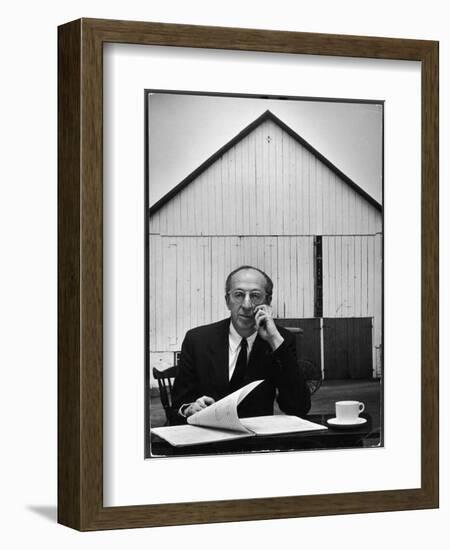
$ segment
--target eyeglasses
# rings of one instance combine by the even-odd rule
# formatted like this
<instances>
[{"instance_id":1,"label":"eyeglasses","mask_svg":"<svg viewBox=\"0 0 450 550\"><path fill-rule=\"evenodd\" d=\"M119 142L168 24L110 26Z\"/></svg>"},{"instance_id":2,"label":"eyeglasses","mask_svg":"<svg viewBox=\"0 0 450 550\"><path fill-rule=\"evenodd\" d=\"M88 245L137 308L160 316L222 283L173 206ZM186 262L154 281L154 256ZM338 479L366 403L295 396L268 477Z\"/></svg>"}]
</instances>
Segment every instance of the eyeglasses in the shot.
<instances>
[{"instance_id":1,"label":"eyeglasses","mask_svg":"<svg viewBox=\"0 0 450 550\"><path fill-rule=\"evenodd\" d=\"M243 303L248 293L250 301L253 307L254 306L260 305L264 303L266 297L266 293L255 291L246 292L242 290L234 290L228 292L234 302L239 303Z\"/></svg>"}]
</instances>

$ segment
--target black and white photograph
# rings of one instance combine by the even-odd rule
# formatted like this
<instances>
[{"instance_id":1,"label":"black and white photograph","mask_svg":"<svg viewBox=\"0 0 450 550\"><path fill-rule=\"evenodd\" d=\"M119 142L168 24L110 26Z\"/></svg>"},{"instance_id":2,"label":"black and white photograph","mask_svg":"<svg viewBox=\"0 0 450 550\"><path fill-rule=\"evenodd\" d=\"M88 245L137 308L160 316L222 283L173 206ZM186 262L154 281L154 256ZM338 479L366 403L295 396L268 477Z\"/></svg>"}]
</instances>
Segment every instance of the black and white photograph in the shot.
<instances>
[{"instance_id":1,"label":"black and white photograph","mask_svg":"<svg viewBox=\"0 0 450 550\"><path fill-rule=\"evenodd\" d=\"M383 447L383 102L349 99L252 96L145 90L145 103L146 287L145 458L199 455Z\"/></svg>"}]
</instances>

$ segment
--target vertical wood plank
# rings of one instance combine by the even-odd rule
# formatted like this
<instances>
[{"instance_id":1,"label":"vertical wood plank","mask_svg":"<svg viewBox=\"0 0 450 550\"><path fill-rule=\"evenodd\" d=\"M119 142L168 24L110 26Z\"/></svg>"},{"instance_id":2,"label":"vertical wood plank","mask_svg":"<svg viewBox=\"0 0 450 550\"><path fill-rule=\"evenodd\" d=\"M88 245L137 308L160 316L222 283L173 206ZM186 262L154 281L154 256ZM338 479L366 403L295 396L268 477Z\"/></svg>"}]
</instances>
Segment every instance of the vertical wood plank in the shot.
<instances>
[{"instance_id":1,"label":"vertical wood plank","mask_svg":"<svg viewBox=\"0 0 450 550\"><path fill-rule=\"evenodd\" d=\"M249 135L241 141L241 168L239 178L241 188L242 202L242 221L240 234L247 235L250 233L249 216L249 178L248 168L249 152Z\"/></svg>"},{"instance_id":2,"label":"vertical wood plank","mask_svg":"<svg viewBox=\"0 0 450 550\"><path fill-rule=\"evenodd\" d=\"M357 233L356 228L356 192L352 190L349 189L349 227L348 232L349 234L353 234Z\"/></svg>"},{"instance_id":3,"label":"vertical wood plank","mask_svg":"<svg viewBox=\"0 0 450 550\"><path fill-rule=\"evenodd\" d=\"M153 216L149 217L149 232L150 234L154 234L159 233L159 219L160 213L158 210Z\"/></svg>"},{"instance_id":4,"label":"vertical wood plank","mask_svg":"<svg viewBox=\"0 0 450 550\"><path fill-rule=\"evenodd\" d=\"M148 254L149 268L149 334L150 332L149 343L150 351L154 351L156 343L157 310L156 309L157 285L158 278L157 275L157 266L159 260L156 253L156 241L162 238L158 235L149 235L149 252Z\"/></svg>"},{"instance_id":5,"label":"vertical wood plank","mask_svg":"<svg viewBox=\"0 0 450 550\"><path fill-rule=\"evenodd\" d=\"M296 235L295 222L296 205L295 198L295 176L296 172L294 148L294 143L291 137L290 139L286 139L286 152L287 164L286 168L287 176L287 185L288 187L284 194L285 210L285 234L290 235Z\"/></svg>"},{"instance_id":6,"label":"vertical wood plank","mask_svg":"<svg viewBox=\"0 0 450 550\"><path fill-rule=\"evenodd\" d=\"M186 222L186 235L193 235L195 232L194 217L195 219L195 204L193 188L192 186L189 186L183 190L185 194L184 200L186 205L187 213Z\"/></svg>"},{"instance_id":7,"label":"vertical wood plank","mask_svg":"<svg viewBox=\"0 0 450 550\"><path fill-rule=\"evenodd\" d=\"M275 142L274 154L275 172L274 186L276 199L275 222L274 230L278 234L284 235L284 220L285 212L284 197L287 184L285 171L284 167L285 159L283 133L281 129L277 127L274 128Z\"/></svg>"},{"instance_id":8,"label":"vertical wood plank","mask_svg":"<svg viewBox=\"0 0 450 550\"><path fill-rule=\"evenodd\" d=\"M218 262L219 264L217 244L218 238L214 236L210 236L210 241L211 267L211 315L212 321L218 320L218 300L220 295L218 290L219 286L218 281Z\"/></svg>"},{"instance_id":9,"label":"vertical wood plank","mask_svg":"<svg viewBox=\"0 0 450 550\"><path fill-rule=\"evenodd\" d=\"M289 254L290 250L289 245L289 237L281 236L282 244L281 251L282 273L283 277L282 282L282 288L283 294L281 314L284 318L287 316L289 308L290 300L290 282L291 276L290 269Z\"/></svg>"},{"instance_id":10,"label":"vertical wood plank","mask_svg":"<svg viewBox=\"0 0 450 550\"><path fill-rule=\"evenodd\" d=\"M337 270L336 266L337 262L336 251L336 237L331 237L328 239L329 243L330 256L329 254L330 268L329 270L330 274L330 306L328 316L333 316L336 314L337 304Z\"/></svg>"},{"instance_id":11,"label":"vertical wood plank","mask_svg":"<svg viewBox=\"0 0 450 550\"><path fill-rule=\"evenodd\" d=\"M270 237L271 245L271 261L272 265L271 272L271 277L274 285L273 300L273 304L275 311L277 317L278 315L278 304L280 300L280 296L279 291L280 291L279 284L280 283L279 276L278 247L279 249L279 237L274 236Z\"/></svg>"},{"instance_id":12,"label":"vertical wood plank","mask_svg":"<svg viewBox=\"0 0 450 550\"><path fill-rule=\"evenodd\" d=\"M249 234L253 235L257 234L257 208L256 197L257 187L256 174L257 176L256 167L256 142L255 133L253 132L249 137L249 149L248 153L249 157L248 162L248 194L249 208L248 212L249 226Z\"/></svg>"},{"instance_id":13,"label":"vertical wood plank","mask_svg":"<svg viewBox=\"0 0 450 550\"><path fill-rule=\"evenodd\" d=\"M363 203L366 202L362 197L358 196L356 198L356 210L357 208L356 217L356 223L355 230L354 232L358 234L363 234L364 233L363 228Z\"/></svg>"},{"instance_id":14,"label":"vertical wood plank","mask_svg":"<svg viewBox=\"0 0 450 550\"><path fill-rule=\"evenodd\" d=\"M322 239L322 279L323 285L322 289L323 297L323 310L322 317L328 316L329 306L329 299L330 295L329 288L330 283L329 268L329 238L325 236Z\"/></svg>"},{"instance_id":15,"label":"vertical wood plank","mask_svg":"<svg viewBox=\"0 0 450 550\"><path fill-rule=\"evenodd\" d=\"M298 274L296 270L296 238L293 236L286 237L289 243L289 262L290 282L288 310L288 315L291 317L298 317L298 303L297 286Z\"/></svg>"},{"instance_id":16,"label":"vertical wood plank","mask_svg":"<svg viewBox=\"0 0 450 550\"><path fill-rule=\"evenodd\" d=\"M375 287L374 298L375 302L374 307L374 332L375 346L381 346L382 338L382 239L381 235L376 235L375 240Z\"/></svg>"},{"instance_id":17,"label":"vertical wood plank","mask_svg":"<svg viewBox=\"0 0 450 550\"><path fill-rule=\"evenodd\" d=\"M357 236L352 238L353 242L353 259L354 257L353 265L354 263L353 272L353 284L354 294L353 301L352 316L357 317L361 317L361 287L360 289L361 281L361 247L360 245L361 237Z\"/></svg>"},{"instance_id":18,"label":"vertical wood plank","mask_svg":"<svg viewBox=\"0 0 450 550\"><path fill-rule=\"evenodd\" d=\"M190 321L189 325L193 327L197 326L197 313L196 306L197 308L196 281L197 274L196 271L196 262L195 247L196 237L189 237L188 241L189 251L190 286L189 290L190 296Z\"/></svg>"},{"instance_id":19,"label":"vertical wood plank","mask_svg":"<svg viewBox=\"0 0 450 550\"><path fill-rule=\"evenodd\" d=\"M174 274L175 281L174 294L174 298L176 306L176 310L174 320L175 330L173 346L175 351L181 349L181 344L184 334L183 334L184 296L184 285L185 283L182 268L184 256L183 245L183 238L178 236L175 238L176 248L175 250L176 254L176 270Z\"/></svg>"},{"instance_id":20,"label":"vertical wood plank","mask_svg":"<svg viewBox=\"0 0 450 550\"><path fill-rule=\"evenodd\" d=\"M238 157L239 148L238 144L228 152L230 157L229 162L230 180L231 178L233 192L232 199L233 224L232 229L233 234L236 235L240 233L242 204L238 179L239 164Z\"/></svg>"},{"instance_id":21,"label":"vertical wood plank","mask_svg":"<svg viewBox=\"0 0 450 550\"><path fill-rule=\"evenodd\" d=\"M304 218L304 205L303 203L304 187L302 172L302 155L301 148L297 147L294 147L295 166L294 181L294 219L293 234L300 235L305 234L303 216Z\"/></svg>"},{"instance_id":22,"label":"vertical wood plank","mask_svg":"<svg viewBox=\"0 0 450 550\"><path fill-rule=\"evenodd\" d=\"M335 317L342 317L343 313L343 303L344 299L343 286L344 285L343 278L343 236L338 236L335 240L336 246L335 251L336 249L336 306Z\"/></svg>"},{"instance_id":23,"label":"vertical wood plank","mask_svg":"<svg viewBox=\"0 0 450 550\"><path fill-rule=\"evenodd\" d=\"M213 209L213 234L217 235L223 233L223 213L221 181L221 158L214 165L213 175L214 185L214 195L215 201Z\"/></svg>"},{"instance_id":24,"label":"vertical wood plank","mask_svg":"<svg viewBox=\"0 0 450 550\"><path fill-rule=\"evenodd\" d=\"M297 308L299 313L299 317L304 317L304 291L303 268L304 260L303 245L304 237L295 237L296 252L295 261L296 283L297 304Z\"/></svg>"},{"instance_id":25,"label":"vertical wood plank","mask_svg":"<svg viewBox=\"0 0 450 550\"><path fill-rule=\"evenodd\" d=\"M368 240L368 280L367 293L368 313L369 317L374 315L374 299L375 277L375 254L374 237L369 235Z\"/></svg>"},{"instance_id":26,"label":"vertical wood plank","mask_svg":"<svg viewBox=\"0 0 450 550\"><path fill-rule=\"evenodd\" d=\"M188 223L188 216L191 214L187 207L186 196L186 190L183 190L178 193L180 200L180 208L179 212L180 216L179 227L179 235L186 235L188 230L187 231Z\"/></svg>"},{"instance_id":27,"label":"vertical wood plank","mask_svg":"<svg viewBox=\"0 0 450 550\"><path fill-rule=\"evenodd\" d=\"M322 164L316 159L314 159L315 168L316 174L316 210L317 214L316 231L316 235L323 235L323 176L324 168Z\"/></svg>"},{"instance_id":28,"label":"vertical wood plank","mask_svg":"<svg viewBox=\"0 0 450 550\"><path fill-rule=\"evenodd\" d=\"M348 258L349 274L349 300L347 312L347 316L352 317L355 315L356 288L356 255L356 240L354 236L348 236L348 250L349 254Z\"/></svg>"},{"instance_id":29,"label":"vertical wood plank","mask_svg":"<svg viewBox=\"0 0 450 550\"><path fill-rule=\"evenodd\" d=\"M232 230L231 227L231 213L230 209L231 205L230 202L231 191L229 183L228 172L228 162L226 156L222 156L221 161L221 174L222 204L223 234L230 234Z\"/></svg>"},{"instance_id":30,"label":"vertical wood plank","mask_svg":"<svg viewBox=\"0 0 450 550\"><path fill-rule=\"evenodd\" d=\"M260 234L263 223L263 205L265 189L264 186L264 164L261 133L261 128L258 128L255 132L255 183L254 198L256 215L255 218L256 234Z\"/></svg>"},{"instance_id":31,"label":"vertical wood plank","mask_svg":"<svg viewBox=\"0 0 450 550\"><path fill-rule=\"evenodd\" d=\"M215 177L216 163L208 168L205 175L206 177L206 183L205 194L207 197L207 206L206 204L207 211L206 213L208 221L208 227L206 235L216 234L217 230L216 220L217 216L215 210L216 201L215 192L216 192L215 185Z\"/></svg>"},{"instance_id":32,"label":"vertical wood plank","mask_svg":"<svg viewBox=\"0 0 450 550\"><path fill-rule=\"evenodd\" d=\"M264 224L261 228L261 233L267 231L270 233L276 233L275 228L275 216L271 218L271 212L277 212L276 194L274 189L275 179L275 169L274 154L275 142L274 129L272 124L268 123L264 125L265 132L263 136L263 147L265 174L264 182L266 193L264 193Z\"/></svg>"},{"instance_id":33,"label":"vertical wood plank","mask_svg":"<svg viewBox=\"0 0 450 550\"><path fill-rule=\"evenodd\" d=\"M299 273L301 293L300 297L301 299L301 307L302 317L311 317L308 304L310 296L309 295L309 280L310 274L308 270L308 250L310 241L309 237L299 237L299 251L297 264Z\"/></svg>"},{"instance_id":34,"label":"vertical wood plank","mask_svg":"<svg viewBox=\"0 0 450 550\"><path fill-rule=\"evenodd\" d=\"M309 193L308 216L310 221L309 224L309 231L311 235L317 235L317 222L316 199L317 190L316 181L316 175L314 159L310 153L307 153L308 162L309 184Z\"/></svg>"},{"instance_id":35,"label":"vertical wood plank","mask_svg":"<svg viewBox=\"0 0 450 550\"><path fill-rule=\"evenodd\" d=\"M303 303L302 305L303 317L313 317L312 313L310 309L310 296L312 288L313 273L312 268L310 271L309 254L309 247L311 237L304 237L299 240L300 244L301 254L299 260L299 267L301 280L302 294L302 299Z\"/></svg>"},{"instance_id":36,"label":"vertical wood plank","mask_svg":"<svg viewBox=\"0 0 450 550\"><path fill-rule=\"evenodd\" d=\"M164 282L163 273L164 267L163 244L163 240L166 238L160 237L154 240L154 252L156 265L155 266L156 288L155 311L156 318L155 335L155 348L151 351L157 351L163 349L162 341L163 337L162 315L163 313L163 280Z\"/></svg>"},{"instance_id":37,"label":"vertical wood plank","mask_svg":"<svg viewBox=\"0 0 450 550\"><path fill-rule=\"evenodd\" d=\"M335 199L334 208L335 212L334 216L335 224L335 234L340 236L343 232L342 209L342 196L340 183L333 173L332 180L333 186L335 190Z\"/></svg>"},{"instance_id":38,"label":"vertical wood plank","mask_svg":"<svg viewBox=\"0 0 450 550\"><path fill-rule=\"evenodd\" d=\"M233 199L235 212L235 219L234 234L238 235L243 234L243 194L241 172L242 174L242 142L238 142L233 149L233 154L234 158L232 163L234 171L235 194Z\"/></svg>"},{"instance_id":39,"label":"vertical wood plank","mask_svg":"<svg viewBox=\"0 0 450 550\"><path fill-rule=\"evenodd\" d=\"M179 192L174 198L174 207L173 214L174 218L172 223L173 231L171 231L171 235L179 235L183 233L181 223L181 195Z\"/></svg>"},{"instance_id":40,"label":"vertical wood plank","mask_svg":"<svg viewBox=\"0 0 450 550\"><path fill-rule=\"evenodd\" d=\"M330 212L331 194L331 190L329 184L329 170L323 165L322 188L322 223L321 234L326 235L330 233Z\"/></svg>"},{"instance_id":41,"label":"vertical wood plank","mask_svg":"<svg viewBox=\"0 0 450 550\"><path fill-rule=\"evenodd\" d=\"M218 258L217 267L217 289L220 289L220 293L217 294L221 297L224 296L224 286L225 282L228 272L225 266L225 247L224 245L225 241L225 237L220 237L216 239L217 243L217 260ZM216 305L217 309L217 318L219 319L223 316L221 315L223 304L223 299L218 298Z\"/></svg>"},{"instance_id":42,"label":"vertical wood plank","mask_svg":"<svg viewBox=\"0 0 450 550\"><path fill-rule=\"evenodd\" d=\"M176 311L175 289L176 279L176 242L174 238L170 237L166 237L163 241L163 262L164 266L163 293L162 329L161 342L162 348L157 351L171 350L172 348L174 335L176 331L175 325Z\"/></svg>"},{"instance_id":43,"label":"vertical wood plank","mask_svg":"<svg viewBox=\"0 0 450 550\"><path fill-rule=\"evenodd\" d=\"M368 238L365 234L361 238L361 312L362 316L367 317L368 315L367 293L368 277L368 267L367 246L367 242Z\"/></svg>"},{"instance_id":44,"label":"vertical wood plank","mask_svg":"<svg viewBox=\"0 0 450 550\"><path fill-rule=\"evenodd\" d=\"M341 183L341 189L342 187L343 191L341 195L342 201L342 217L343 215L342 224L342 233L343 235L347 235L349 230L348 218L349 214L349 196L347 190Z\"/></svg>"}]
</instances>

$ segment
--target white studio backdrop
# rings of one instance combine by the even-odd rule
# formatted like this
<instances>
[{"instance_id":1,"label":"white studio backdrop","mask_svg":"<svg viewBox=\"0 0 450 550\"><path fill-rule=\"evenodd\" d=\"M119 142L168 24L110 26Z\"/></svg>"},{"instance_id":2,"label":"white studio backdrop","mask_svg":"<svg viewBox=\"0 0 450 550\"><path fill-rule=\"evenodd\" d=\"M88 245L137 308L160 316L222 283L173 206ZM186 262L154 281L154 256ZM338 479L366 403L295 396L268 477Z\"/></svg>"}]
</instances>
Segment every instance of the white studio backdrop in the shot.
<instances>
[{"instance_id":1,"label":"white studio backdrop","mask_svg":"<svg viewBox=\"0 0 450 550\"><path fill-rule=\"evenodd\" d=\"M446 283L450 278L450 202L449 185L450 113L447 98L450 92L450 44L446 3L440 0L400 2L380 1L371 6L356 0L326 0L310 3L229 0L226 5L199 1L167 0L163 3L149 3L136 0L103 2L98 0L58 3L44 0L38 3L28 1L5 5L3 12L6 23L0 37L3 71L0 108L3 154L0 166L0 217L2 264L0 279L2 392L0 402L3 442L0 472L2 529L0 543L4 548L26 548L44 544L47 549L145 548L152 547L191 548L203 543L227 550L232 545L246 546L256 540L259 548L274 548L288 540L299 546L353 550L387 548L399 542L412 550L426 548L447 549L450 512L449 446L450 440L450 378L446 367L449 363L450 293ZM441 508L437 510L358 515L92 533L81 534L55 524L56 509L56 144L56 26L81 16L317 32L432 39L440 40L441 71L440 80L441 110L440 120L441 238Z\"/></svg>"},{"instance_id":2,"label":"white studio backdrop","mask_svg":"<svg viewBox=\"0 0 450 550\"><path fill-rule=\"evenodd\" d=\"M420 486L420 180L421 76L419 63L304 56L107 44L104 48L104 463L104 505L109 506L179 502L413 488ZM276 453L239 456L223 456L143 460L144 452L144 279L144 142L144 92L145 88L278 95L385 100L385 411L385 447L377 449ZM405 182L408 182L408 208L405 208ZM400 393L403 397L400 407L397 398Z\"/></svg>"}]
</instances>

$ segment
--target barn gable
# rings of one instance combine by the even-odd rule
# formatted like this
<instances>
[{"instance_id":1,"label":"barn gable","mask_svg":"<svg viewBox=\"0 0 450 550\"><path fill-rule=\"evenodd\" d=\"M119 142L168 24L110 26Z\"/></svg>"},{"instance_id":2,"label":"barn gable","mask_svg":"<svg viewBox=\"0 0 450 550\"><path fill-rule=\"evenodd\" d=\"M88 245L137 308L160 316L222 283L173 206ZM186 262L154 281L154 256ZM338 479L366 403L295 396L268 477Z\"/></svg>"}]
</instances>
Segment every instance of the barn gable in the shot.
<instances>
[{"instance_id":1,"label":"barn gable","mask_svg":"<svg viewBox=\"0 0 450 550\"><path fill-rule=\"evenodd\" d=\"M374 234L381 232L381 206L300 136L269 111L266 111L154 205L150 210L150 233L178 235L274 235Z\"/></svg>"}]
</instances>

